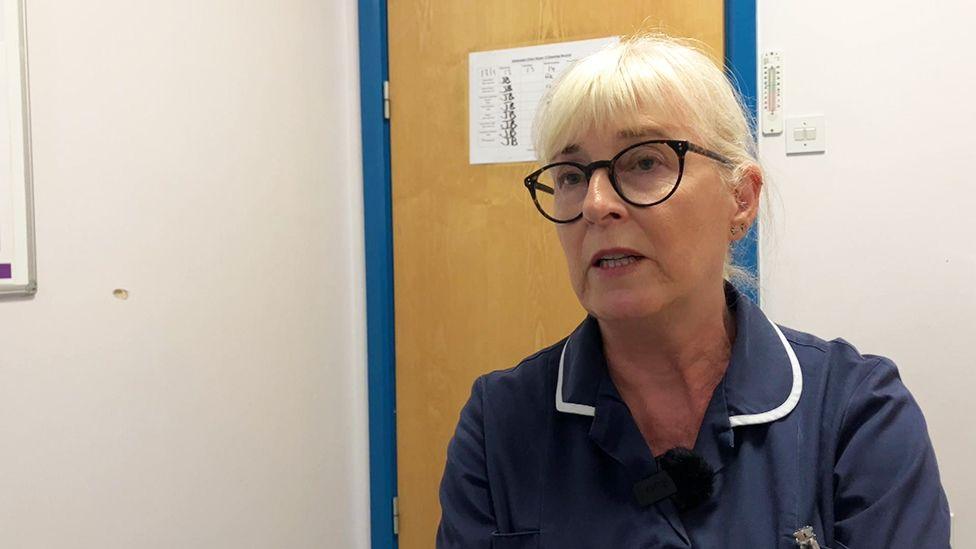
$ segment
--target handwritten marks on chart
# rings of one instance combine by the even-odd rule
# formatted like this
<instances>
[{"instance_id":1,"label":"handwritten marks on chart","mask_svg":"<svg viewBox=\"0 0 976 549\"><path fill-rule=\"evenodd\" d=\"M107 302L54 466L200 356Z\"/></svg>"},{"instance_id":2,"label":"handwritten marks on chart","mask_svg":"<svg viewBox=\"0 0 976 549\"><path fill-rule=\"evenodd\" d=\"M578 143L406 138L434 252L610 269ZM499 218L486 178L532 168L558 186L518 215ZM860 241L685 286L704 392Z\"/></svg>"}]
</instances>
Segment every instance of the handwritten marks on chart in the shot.
<instances>
[{"instance_id":1,"label":"handwritten marks on chart","mask_svg":"<svg viewBox=\"0 0 976 549\"><path fill-rule=\"evenodd\" d=\"M540 45L528 47L469 53L469 128L470 164L535 161L536 156L532 146L532 125L536 109L542 97L564 70L576 60L618 41L616 37Z\"/></svg>"}]
</instances>

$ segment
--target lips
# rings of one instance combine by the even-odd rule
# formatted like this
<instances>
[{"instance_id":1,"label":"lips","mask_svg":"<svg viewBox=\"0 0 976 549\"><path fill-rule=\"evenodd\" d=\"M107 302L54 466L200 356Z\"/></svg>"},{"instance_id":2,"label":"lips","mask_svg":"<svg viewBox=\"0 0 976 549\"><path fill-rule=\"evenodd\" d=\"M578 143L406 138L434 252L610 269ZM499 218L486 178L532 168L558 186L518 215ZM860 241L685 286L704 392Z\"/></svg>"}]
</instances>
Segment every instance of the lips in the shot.
<instances>
[{"instance_id":1,"label":"lips","mask_svg":"<svg viewBox=\"0 0 976 549\"><path fill-rule=\"evenodd\" d=\"M645 257L634 249L624 248L601 249L591 257L590 264L595 267L608 268L625 265Z\"/></svg>"}]
</instances>

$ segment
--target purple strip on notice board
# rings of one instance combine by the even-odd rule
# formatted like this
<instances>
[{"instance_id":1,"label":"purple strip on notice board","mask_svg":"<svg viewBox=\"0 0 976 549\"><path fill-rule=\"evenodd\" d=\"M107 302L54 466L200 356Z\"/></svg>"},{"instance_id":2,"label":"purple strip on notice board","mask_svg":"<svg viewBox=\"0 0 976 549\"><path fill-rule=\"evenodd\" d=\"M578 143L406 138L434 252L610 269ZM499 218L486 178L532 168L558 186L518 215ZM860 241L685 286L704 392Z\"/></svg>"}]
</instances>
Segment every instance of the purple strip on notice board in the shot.
<instances>
[{"instance_id":1,"label":"purple strip on notice board","mask_svg":"<svg viewBox=\"0 0 976 549\"><path fill-rule=\"evenodd\" d=\"M0 279L8 279L12 278L12 269L11 264L0 264Z\"/></svg>"}]
</instances>

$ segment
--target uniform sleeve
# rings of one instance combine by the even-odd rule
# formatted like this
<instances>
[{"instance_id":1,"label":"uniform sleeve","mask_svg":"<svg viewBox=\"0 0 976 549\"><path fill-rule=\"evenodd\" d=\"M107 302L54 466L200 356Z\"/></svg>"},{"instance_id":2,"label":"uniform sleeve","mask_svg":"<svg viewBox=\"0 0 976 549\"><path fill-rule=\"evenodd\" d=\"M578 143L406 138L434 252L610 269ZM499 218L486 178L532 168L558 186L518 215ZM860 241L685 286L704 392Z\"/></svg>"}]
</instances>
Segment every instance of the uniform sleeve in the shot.
<instances>
[{"instance_id":1,"label":"uniform sleeve","mask_svg":"<svg viewBox=\"0 0 976 549\"><path fill-rule=\"evenodd\" d=\"M479 378L474 384L470 398L460 413L460 418L454 435L448 446L446 466L440 486L441 520L437 533L436 544L437 549L489 549L491 545L491 535L495 528L495 520L493 515L486 467L483 412L484 378Z\"/></svg>"},{"instance_id":2,"label":"uniform sleeve","mask_svg":"<svg viewBox=\"0 0 976 549\"><path fill-rule=\"evenodd\" d=\"M921 549L949 547L949 512L932 446L920 408L901 381L894 364L881 358L858 385L851 397L841 421L834 472L835 541L836 545L853 549Z\"/></svg>"}]
</instances>

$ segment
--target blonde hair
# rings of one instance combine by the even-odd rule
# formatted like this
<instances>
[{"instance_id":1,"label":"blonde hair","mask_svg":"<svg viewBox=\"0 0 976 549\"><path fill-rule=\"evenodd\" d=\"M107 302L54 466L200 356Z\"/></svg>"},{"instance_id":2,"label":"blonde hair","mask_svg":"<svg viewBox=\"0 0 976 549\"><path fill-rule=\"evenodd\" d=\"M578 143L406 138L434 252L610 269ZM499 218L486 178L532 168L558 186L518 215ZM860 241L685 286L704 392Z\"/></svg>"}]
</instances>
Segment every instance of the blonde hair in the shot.
<instances>
[{"instance_id":1,"label":"blonde hair","mask_svg":"<svg viewBox=\"0 0 976 549\"><path fill-rule=\"evenodd\" d=\"M650 125L688 131L695 142L730 159L731 164L723 169L723 180L734 190L747 171L760 169L753 132L754 123L744 107L741 97L723 72L699 48L696 42L654 33L628 37L578 61L565 71L543 98L536 115L533 131L534 145L541 162L546 163L587 132L624 128L637 129ZM724 277L755 286L755 278L747 270L733 264L731 248L725 260ZM659 121L651 116L662 116Z\"/></svg>"}]
</instances>

